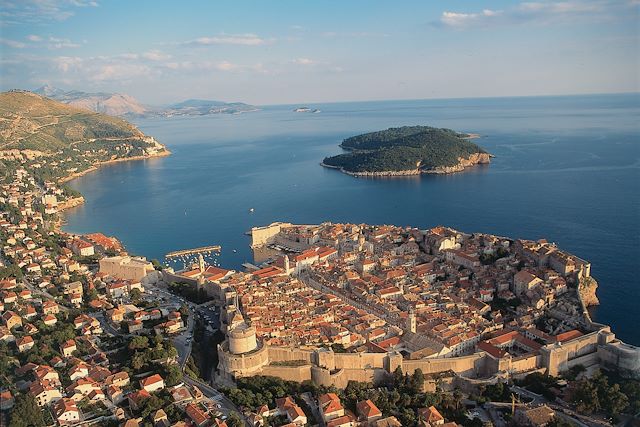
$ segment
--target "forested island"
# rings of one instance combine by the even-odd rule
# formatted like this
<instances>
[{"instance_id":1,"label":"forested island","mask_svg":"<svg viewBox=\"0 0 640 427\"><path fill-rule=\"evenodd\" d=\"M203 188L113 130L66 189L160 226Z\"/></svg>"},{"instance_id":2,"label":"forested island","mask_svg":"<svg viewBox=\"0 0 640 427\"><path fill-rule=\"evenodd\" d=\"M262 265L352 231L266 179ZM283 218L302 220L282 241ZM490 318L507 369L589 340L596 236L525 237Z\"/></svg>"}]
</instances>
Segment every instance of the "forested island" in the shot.
<instances>
[{"instance_id":1,"label":"forested island","mask_svg":"<svg viewBox=\"0 0 640 427\"><path fill-rule=\"evenodd\" d=\"M477 164L485 164L490 162L490 154L469 140L476 136L457 132L453 130L426 126L406 126L358 135L345 139L339 146L351 152L326 158L322 161L321 166L339 169L345 173L357 176L378 176L415 175L425 173L452 173L461 171L465 168Z\"/></svg>"}]
</instances>

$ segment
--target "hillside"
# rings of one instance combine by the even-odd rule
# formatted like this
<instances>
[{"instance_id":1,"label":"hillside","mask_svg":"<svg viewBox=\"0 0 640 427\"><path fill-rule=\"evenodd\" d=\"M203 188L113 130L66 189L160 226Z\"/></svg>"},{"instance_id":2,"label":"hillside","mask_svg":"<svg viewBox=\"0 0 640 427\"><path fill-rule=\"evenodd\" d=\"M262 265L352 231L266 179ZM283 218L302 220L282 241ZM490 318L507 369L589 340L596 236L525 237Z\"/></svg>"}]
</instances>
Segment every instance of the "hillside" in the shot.
<instances>
[{"instance_id":1,"label":"hillside","mask_svg":"<svg viewBox=\"0 0 640 427\"><path fill-rule=\"evenodd\" d=\"M450 129L442 129L425 126L405 126L359 135L345 139L340 146L351 153L324 158L322 165L340 169L344 172L356 175L411 175L423 173L445 173L458 172L468 166L479 163L489 163L489 155L482 148L468 140L469 135L459 133Z\"/></svg>"},{"instance_id":2,"label":"hillside","mask_svg":"<svg viewBox=\"0 0 640 427\"><path fill-rule=\"evenodd\" d=\"M34 162L31 166L37 170L36 175L48 179L61 179L71 175L81 173L99 164L114 161L163 155L169 152L153 138L146 136L133 125L122 119L73 107L27 91L11 91L0 94L0 160L5 172L18 164Z\"/></svg>"},{"instance_id":3,"label":"hillside","mask_svg":"<svg viewBox=\"0 0 640 427\"><path fill-rule=\"evenodd\" d=\"M114 116L142 116L148 113L148 108L144 106L132 96L124 94L112 93L90 93L79 91L66 91L49 86L44 86L33 91L36 93L75 107L87 109L95 112L102 113Z\"/></svg>"}]
</instances>

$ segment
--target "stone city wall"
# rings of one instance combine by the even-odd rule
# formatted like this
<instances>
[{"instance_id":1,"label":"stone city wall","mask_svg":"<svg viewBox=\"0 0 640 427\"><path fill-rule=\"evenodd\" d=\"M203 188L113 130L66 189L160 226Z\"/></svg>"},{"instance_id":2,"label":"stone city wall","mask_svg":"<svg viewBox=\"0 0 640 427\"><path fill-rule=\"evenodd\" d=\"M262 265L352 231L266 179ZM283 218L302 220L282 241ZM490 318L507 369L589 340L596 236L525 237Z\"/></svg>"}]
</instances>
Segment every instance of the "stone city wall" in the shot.
<instances>
[{"instance_id":1,"label":"stone city wall","mask_svg":"<svg viewBox=\"0 0 640 427\"><path fill-rule=\"evenodd\" d=\"M261 227L253 227L251 230L251 234L252 240L251 245L252 247L265 245L273 242L275 236L279 234L282 228L292 227L292 224L288 223L284 223L276 222L267 226Z\"/></svg>"},{"instance_id":2,"label":"stone city wall","mask_svg":"<svg viewBox=\"0 0 640 427\"><path fill-rule=\"evenodd\" d=\"M640 379L640 348L616 340L598 348L598 357L601 363L604 367L617 370L623 377Z\"/></svg>"},{"instance_id":3,"label":"stone city wall","mask_svg":"<svg viewBox=\"0 0 640 427\"><path fill-rule=\"evenodd\" d=\"M595 331L561 344L557 343L544 346L541 350L542 360L542 365L546 368L549 375L556 376L561 372L568 370L570 360L596 352L599 344L600 331Z\"/></svg>"},{"instance_id":4,"label":"stone city wall","mask_svg":"<svg viewBox=\"0 0 640 427\"><path fill-rule=\"evenodd\" d=\"M481 353L472 354L474 355L446 358L429 358L414 360L402 360L402 368L403 372L411 374L417 369L420 368L424 374L433 374L450 370L461 375L471 377L476 377L479 373L484 372L484 360L487 356Z\"/></svg>"},{"instance_id":5,"label":"stone city wall","mask_svg":"<svg viewBox=\"0 0 640 427\"><path fill-rule=\"evenodd\" d=\"M309 363L313 363L314 350L306 350L298 348L292 347L278 347L266 346L268 350L269 358L270 362L287 362L298 361L303 360Z\"/></svg>"},{"instance_id":6,"label":"stone city wall","mask_svg":"<svg viewBox=\"0 0 640 427\"><path fill-rule=\"evenodd\" d=\"M280 366L268 365L263 367L260 375L271 376L277 377L287 381L303 382L312 379L311 368L312 370L312 365L308 364L307 365L297 366Z\"/></svg>"}]
</instances>

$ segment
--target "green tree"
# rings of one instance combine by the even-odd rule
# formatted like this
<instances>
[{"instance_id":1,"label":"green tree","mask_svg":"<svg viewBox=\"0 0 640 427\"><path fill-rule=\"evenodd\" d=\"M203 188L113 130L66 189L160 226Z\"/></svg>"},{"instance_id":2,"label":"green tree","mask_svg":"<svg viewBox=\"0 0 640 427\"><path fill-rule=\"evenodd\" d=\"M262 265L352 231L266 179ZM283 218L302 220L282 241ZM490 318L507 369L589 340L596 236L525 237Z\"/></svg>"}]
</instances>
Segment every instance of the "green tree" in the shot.
<instances>
[{"instance_id":1,"label":"green tree","mask_svg":"<svg viewBox=\"0 0 640 427\"><path fill-rule=\"evenodd\" d=\"M231 412L226 422L229 427L244 427L244 423L240 415L236 412Z\"/></svg>"},{"instance_id":2,"label":"green tree","mask_svg":"<svg viewBox=\"0 0 640 427\"><path fill-rule=\"evenodd\" d=\"M173 386L177 384L182 381L183 373L178 365L170 365L165 368L164 376L167 386Z\"/></svg>"},{"instance_id":3,"label":"green tree","mask_svg":"<svg viewBox=\"0 0 640 427\"><path fill-rule=\"evenodd\" d=\"M627 396L620 390L619 384L614 384L603 393L600 397L602 404L603 408L610 414L615 416L621 413L629 404L629 400Z\"/></svg>"},{"instance_id":4,"label":"green tree","mask_svg":"<svg viewBox=\"0 0 640 427\"><path fill-rule=\"evenodd\" d=\"M140 301L142 296L142 292L137 288L135 288L129 293L130 298L134 304L138 304Z\"/></svg>"},{"instance_id":5,"label":"green tree","mask_svg":"<svg viewBox=\"0 0 640 427\"><path fill-rule=\"evenodd\" d=\"M149 339L145 336L134 336L130 341L128 346L129 350L144 349L148 348L149 346Z\"/></svg>"},{"instance_id":6,"label":"green tree","mask_svg":"<svg viewBox=\"0 0 640 427\"><path fill-rule=\"evenodd\" d=\"M17 397L14 407L11 413L11 420L8 427L39 427L45 425L42 412L33 396L29 394L22 394Z\"/></svg>"}]
</instances>

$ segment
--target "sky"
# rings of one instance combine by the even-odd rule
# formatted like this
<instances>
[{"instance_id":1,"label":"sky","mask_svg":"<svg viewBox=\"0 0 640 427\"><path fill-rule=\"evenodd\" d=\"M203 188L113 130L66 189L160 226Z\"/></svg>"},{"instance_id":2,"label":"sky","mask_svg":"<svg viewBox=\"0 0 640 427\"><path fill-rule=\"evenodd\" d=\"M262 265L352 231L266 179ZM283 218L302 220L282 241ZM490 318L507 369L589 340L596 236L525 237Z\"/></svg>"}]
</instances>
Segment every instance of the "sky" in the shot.
<instances>
[{"instance_id":1,"label":"sky","mask_svg":"<svg viewBox=\"0 0 640 427\"><path fill-rule=\"evenodd\" d=\"M165 1L157 0L3 0L0 4L0 89L34 89L45 84L68 90L116 92L132 95L144 104L161 105L193 98L248 102L256 105L369 100L514 96L640 92L640 0L534 0L530 1L430 0L406 1L346 0Z\"/></svg>"}]
</instances>

